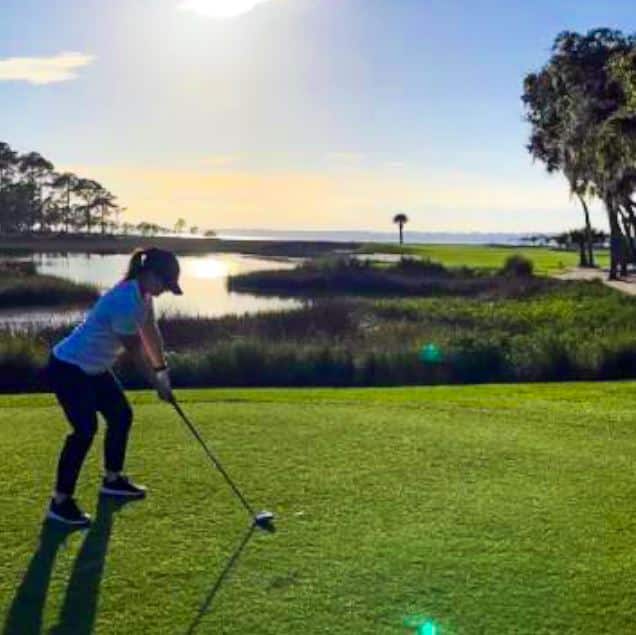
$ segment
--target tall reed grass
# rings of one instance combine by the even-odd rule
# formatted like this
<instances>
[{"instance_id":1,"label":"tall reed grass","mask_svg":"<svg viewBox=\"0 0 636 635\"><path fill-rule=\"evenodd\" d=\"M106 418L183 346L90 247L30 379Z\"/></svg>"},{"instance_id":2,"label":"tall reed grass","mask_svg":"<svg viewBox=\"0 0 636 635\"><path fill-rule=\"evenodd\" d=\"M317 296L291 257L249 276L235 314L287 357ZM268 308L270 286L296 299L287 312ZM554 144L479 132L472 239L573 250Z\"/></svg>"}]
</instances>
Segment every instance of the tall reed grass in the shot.
<instances>
[{"instance_id":1,"label":"tall reed grass","mask_svg":"<svg viewBox=\"0 0 636 635\"><path fill-rule=\"evenodd\" d=\"M206 319L179 317L160 319L175 386L355 386L499 382L590 380L636 378L636 301L596 282L556 282L528 297L345 298L310 302L305 308L254 315ZM34 329L20 337L0 331L0 391L44 389L39 370L49 347L71 328ZM125 383L133 388L144 384L125 359L116 367ZM426 344L434 344L440 351L439 361L427 361L420 353Z\"/></svg>"},{"instance_id":2,"label":"tall reed grass","mask_svg":"<svg viewBox=\"0 0 636 635\"><path fill-rule=\"evenodd\" d=\"M8 309L37 306L85 305L94 301L99 295L99 290L94 285L82 284L52 276L37 274L35 264L29 261L8 261L0 261L0 308Z\"/></svg>"}]
</instances>

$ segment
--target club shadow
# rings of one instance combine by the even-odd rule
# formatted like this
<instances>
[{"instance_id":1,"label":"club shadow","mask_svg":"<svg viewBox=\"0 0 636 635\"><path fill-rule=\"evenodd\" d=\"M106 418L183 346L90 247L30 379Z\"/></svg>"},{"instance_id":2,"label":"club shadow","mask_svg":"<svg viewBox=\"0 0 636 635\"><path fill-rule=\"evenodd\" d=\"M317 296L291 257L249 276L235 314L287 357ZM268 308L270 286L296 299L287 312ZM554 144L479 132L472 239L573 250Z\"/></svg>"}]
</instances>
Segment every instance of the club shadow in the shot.
<instances>
[{"instance_id":1,"label":"club shadow","mask_svg":"<svg viewBox=\"0 0 636 635\"><path fill-rule=\"evenodd\" d=\"M224 568L200 608L197 615L186 632L186 635L193 635L195 632L204 616L210 612L215 598L232 569L236 564L255 531L256 527L253 523L242 539L238 546L232 554Z\"/></svg>"}]
</instances>

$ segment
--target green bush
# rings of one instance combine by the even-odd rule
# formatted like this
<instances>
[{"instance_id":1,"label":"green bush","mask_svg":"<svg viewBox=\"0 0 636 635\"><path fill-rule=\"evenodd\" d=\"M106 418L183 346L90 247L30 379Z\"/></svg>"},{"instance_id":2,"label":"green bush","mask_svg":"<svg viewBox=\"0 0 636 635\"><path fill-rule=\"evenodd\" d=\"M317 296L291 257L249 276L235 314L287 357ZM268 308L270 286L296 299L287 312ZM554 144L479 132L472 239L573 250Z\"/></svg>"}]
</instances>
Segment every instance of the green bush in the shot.
<instances>
[{"instance_id":1,"label":"green bush","mask_svg":"<svg viewBox=\"0 0 636 635\"><path fill-rule=\"evenodd\" d=\"M0 339L0 392L11 393L46 389L46 379L43 374L43 369L45 365L48 353L47 347L40 342L27 337L13 334L4 334Z\"/></svg>"},{"instance_id":2,"label":"green bush","mask_svg":"<svg viewBox=\"0 0 636 635\"><path fill-rule=\"evenodd\" d=\"M524 278L531 277L533 274L534 266L532 261L526 257L515 253L507 258L500 272L503 276L511 276Z\"/></svg>"},{"instance_id":3,"label":"green bush","mask_svg":"<svg viewBox=\"0 0 636 635\"><path fill-rule=\"evenodd\" d=\"M450 271L440 263L431 261L430 259L422 259L408 256L406 257L402 257L399 262L395 265L393 269L398 272L416 275L443 276L450 275ZM465 274L466 270L461 273Z\"/></svg>"}]
</instances>

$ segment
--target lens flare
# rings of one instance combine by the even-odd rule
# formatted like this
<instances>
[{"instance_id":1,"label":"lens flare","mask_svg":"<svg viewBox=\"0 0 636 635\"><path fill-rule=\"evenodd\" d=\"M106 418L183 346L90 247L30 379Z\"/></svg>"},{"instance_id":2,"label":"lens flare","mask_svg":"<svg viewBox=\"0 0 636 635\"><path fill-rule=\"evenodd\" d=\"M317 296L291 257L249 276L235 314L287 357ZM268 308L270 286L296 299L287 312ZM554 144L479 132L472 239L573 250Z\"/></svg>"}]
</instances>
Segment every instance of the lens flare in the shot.
<instances>
[{"instance_id":1,"label":"lens flare","mask_svg":"<svg viewBox=\"0 0 636 635\"><path fill-rule=\"evenodd\" d=\"M438 624L431 618L426 618L419 616L412 616L404 620L404 627L415 629L415 635L442 635L442 632Z\"/></svg>"},{"instance_id":2,"label":"lens flare","mask_svg":"<svg viewBox=\"0 0 636 635\"><path fill-rule=\"evenodd\" d=\"M443 356L441 351L438 346L432 343L428 343L422 347L419 354L420 360L424 363L434 364L443 361Z\"/></svg>"}]
</instances>

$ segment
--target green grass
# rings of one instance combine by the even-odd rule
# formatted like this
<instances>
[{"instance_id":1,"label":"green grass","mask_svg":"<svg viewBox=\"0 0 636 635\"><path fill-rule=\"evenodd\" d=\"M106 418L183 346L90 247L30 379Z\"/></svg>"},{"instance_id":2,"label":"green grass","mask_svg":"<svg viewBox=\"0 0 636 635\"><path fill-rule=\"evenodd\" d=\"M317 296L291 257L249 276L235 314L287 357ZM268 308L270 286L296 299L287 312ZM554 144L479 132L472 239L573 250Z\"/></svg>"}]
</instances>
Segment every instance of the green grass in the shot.
<instances>
[{"instance_id":1,"label":"green grass","mask_svg":"<svg viewBox=\"0 0 636 635\"><path fill-rule=\"evenodd\" d=\"M633 383L350 390L183 391L184 406L252 500L279 513L278 534L253 537L195 632L234 634L255 632L276 635L313 633L388 635L405 632L403 617L414 614L434 616L448 634L628 633L633 631L636 552L636 525L633 517L636 390ZM98 524L87 536L73 534L52 563L50 548L36 554L40 524L65 426L62 415L49 395L4 397L0 402L0 436L3 452L2 540L0 544L0 619L6 619L4 633L31 633L41 614L43 633L186 633L246 529L246 516L170 409L147 393L133 394L136 417L129 457L128 471L151 488L150 498L114 513L102 505ZM96 444L84 469L77 496L91 512L95 511L100 449ZM31 562L31 575L18 591Z\"/></svg>"},{"instance_id":2,"label":"green grass","mask_svg":"<svg viewBox=\"0 0 636 635\"><path fill-rule=\"evenodd\" d=\"M408 254L415 255L441 263L446 266L455 267L461 266L491 269L498 269L502 267L507 257L513 254L520 254L533 261L535 274L550 275L571 267L577 266L579 261L578 252L557 250L537 247L506 247L462 245L406 245L402 247L395 245L382 245L366 244L361 253L383 253ZM609 264L608 254L606 250L598 250L595 254L597 265L605 267Z\"/></svg>"}]
</instances>

